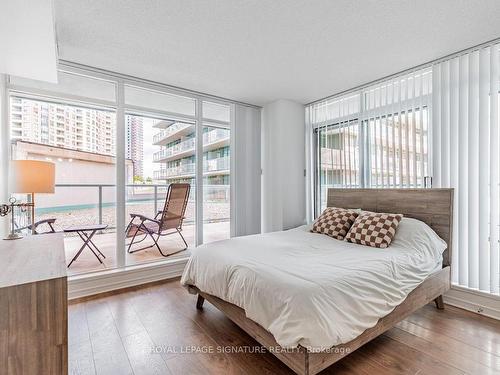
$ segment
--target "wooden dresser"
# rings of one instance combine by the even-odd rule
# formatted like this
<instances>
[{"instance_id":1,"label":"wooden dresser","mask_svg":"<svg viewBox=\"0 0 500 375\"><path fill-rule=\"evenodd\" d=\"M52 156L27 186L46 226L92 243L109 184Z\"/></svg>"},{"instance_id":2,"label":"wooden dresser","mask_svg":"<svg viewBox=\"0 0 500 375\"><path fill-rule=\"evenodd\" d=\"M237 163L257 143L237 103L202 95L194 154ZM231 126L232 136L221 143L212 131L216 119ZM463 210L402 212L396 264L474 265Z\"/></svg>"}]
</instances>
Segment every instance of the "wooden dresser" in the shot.
<instances>
[{"instance_id":1,"label":"wooden dresser","mask_svg":"<svg viewBox=\"0 0 500 375\"><path fill-rule=\"evenodd\" d=\"M63 238L63 234L47 234L27 237L19 240L10 241L0 240L0 374L67 374L68 369L67 350L67 284L66 267Z\"/></svg>"}]
</instances>

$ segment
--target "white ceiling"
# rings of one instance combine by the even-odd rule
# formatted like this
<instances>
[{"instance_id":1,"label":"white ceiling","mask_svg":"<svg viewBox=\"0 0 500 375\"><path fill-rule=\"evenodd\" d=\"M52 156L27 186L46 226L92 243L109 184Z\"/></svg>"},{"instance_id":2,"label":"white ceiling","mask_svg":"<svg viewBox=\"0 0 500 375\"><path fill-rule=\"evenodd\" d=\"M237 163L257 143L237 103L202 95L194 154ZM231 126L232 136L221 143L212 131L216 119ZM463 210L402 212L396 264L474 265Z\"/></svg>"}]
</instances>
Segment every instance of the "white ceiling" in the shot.
<instances>
[{"instance_id":1,"label":"white ceiling","mask_svg":"<svg viewBox=\"0 0 500 375\"><path fill-rule=\"evenodd\" d=\"M56 29L59 49L59 58L254 104L261 105L277 99L288 99L306 103L489 40L500 37L500 1L496 0L271 0L119 0L107 1L55 0Z\"/></svg>"}]
</instances>

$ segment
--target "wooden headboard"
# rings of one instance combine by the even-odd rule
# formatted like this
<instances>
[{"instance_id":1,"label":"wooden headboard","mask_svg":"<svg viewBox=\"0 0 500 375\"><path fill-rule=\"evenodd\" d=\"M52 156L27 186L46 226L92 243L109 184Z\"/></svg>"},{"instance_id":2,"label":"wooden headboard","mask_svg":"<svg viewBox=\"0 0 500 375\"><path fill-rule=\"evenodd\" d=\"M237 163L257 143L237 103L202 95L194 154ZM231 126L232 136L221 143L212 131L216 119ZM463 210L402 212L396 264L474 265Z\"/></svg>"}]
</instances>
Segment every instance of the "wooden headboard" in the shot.
<instances>
[{"instance_id":1,"label":"wooden headboard","mask_svg":"<svg viewBox=\"0 0 500 375\"><path fill-rule=\"evenodd\" d=\"M443 266L449 266L451 263L453 216L453 189L442 188L423 189L342 189L328 188L327 207L360 208L367 211L393 213L400 213L407 217L415 218L424 222L428 225L447 243L448 247L443 254Z\"/></svg>"}]
</instances>

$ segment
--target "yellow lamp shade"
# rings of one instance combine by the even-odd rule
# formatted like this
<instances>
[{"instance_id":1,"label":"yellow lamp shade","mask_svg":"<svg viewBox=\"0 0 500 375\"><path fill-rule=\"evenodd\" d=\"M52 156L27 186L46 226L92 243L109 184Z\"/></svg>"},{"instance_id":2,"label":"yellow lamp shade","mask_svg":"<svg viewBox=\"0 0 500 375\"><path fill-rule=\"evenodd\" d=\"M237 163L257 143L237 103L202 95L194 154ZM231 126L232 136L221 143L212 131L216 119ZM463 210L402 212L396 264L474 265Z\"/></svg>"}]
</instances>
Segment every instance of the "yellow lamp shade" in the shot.
<instances>
[{"instance_id":1,"label":"yellow lamp shade","mask_svg":"<svg viewBox=\"0 0 500 375\"><path fill-rule=\"evenodd\" d=\"M55 164L50 162L34 160L15 160L10 163L9 179L10 191L13 193L54 193L55 177Z\"/></svg>"}]
</instances>

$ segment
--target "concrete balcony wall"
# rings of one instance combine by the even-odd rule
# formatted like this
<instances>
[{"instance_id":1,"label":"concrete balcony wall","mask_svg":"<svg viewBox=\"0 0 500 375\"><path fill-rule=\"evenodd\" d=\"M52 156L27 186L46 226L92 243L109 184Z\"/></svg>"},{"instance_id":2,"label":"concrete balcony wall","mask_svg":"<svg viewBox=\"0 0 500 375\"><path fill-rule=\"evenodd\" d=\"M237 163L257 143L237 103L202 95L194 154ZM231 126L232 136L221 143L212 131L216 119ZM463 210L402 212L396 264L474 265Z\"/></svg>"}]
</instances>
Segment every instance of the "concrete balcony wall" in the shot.
<instances>
[{"instance_id":1,"label":"concrete balcony wall","mask_svg":"<svg viewBox=\"0 0 500 375\"><path fill-rule=\"evenodd\" d=\"M168 148L163 148L159 151L153 154L153 162L163 162L173 158L175 156L179 156L182 154L186 154L185 156L194 154L195 148L195 138L190 138ZM204 148L216 147L222 147L229 144L230 134L228 130L222 129L215 129L203 134L203 140Z\"/></svg>"},{"instance_id":2,"label":"concrete balcony wall","mask_svg":"<svg viewBox=\"0 0 500 375\"><path fill-rule=\"evenodd\" d=\"M195 163L187 163L174 167L172 167L154 171L154 178L158 180L162 179L191 176L194 176L195 172ZM224 157L208 160L204 160L203 169L204 173L218 174L212 172L219 172L224 171L227 173L229 172L230 164L230 157Z\"/></svg>"},{"instance_id":3,"label":"concrete balcony wall","mask_svg":"<svg viewBox=\"0 0 500 375\"><path fill-rule=\"evenodd\" d=\"M168 158L175 155L188 151L194 151L195 147L195 138L190 138L175 145L167 148L163 148L163 149L153 154L153 161L158 162Z\"/></svg>"},{"instance_id":4,"label":"concrete balcony wall","mask_svg":"<svg viewBox=\"0 0 500 375\"><path fill-rule=\"evenodd\" d=\"M186 131L193 130L194 132L194 124L178 123L174 123L153 136L153 144L158 145L165 145L169 140L173 139L178 135L186 135Z\"/></svg>"}]
</instances>

